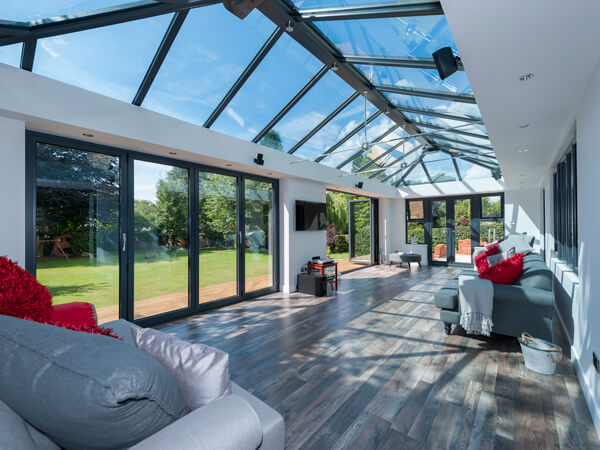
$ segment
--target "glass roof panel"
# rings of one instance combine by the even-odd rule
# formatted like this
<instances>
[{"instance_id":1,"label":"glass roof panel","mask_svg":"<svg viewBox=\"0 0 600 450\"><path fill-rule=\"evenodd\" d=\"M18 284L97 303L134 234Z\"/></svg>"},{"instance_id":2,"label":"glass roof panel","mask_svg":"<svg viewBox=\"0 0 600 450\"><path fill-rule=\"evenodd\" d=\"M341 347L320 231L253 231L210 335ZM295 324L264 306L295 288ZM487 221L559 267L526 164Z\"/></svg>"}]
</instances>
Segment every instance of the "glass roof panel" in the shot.
<instances>
[{"instance_id":1,"label":"glass roof panel","mask_svg":"<svg viewBox=\"0 0 600 450\"><path fill-rule=\"evenodd\" d=\"M404 180L405 185L428 184L429 181L421 165L422 164L418 164L408 175Z\"/></svg>"},{"instance_id":2,"label":"glass roof panel","mask_svg":"<svg viewBox=\"0 0 600 450\"><path fill-rule=\"evenodd\" d=\"M323 77L283 118L272 130L279 136L284 151L287 151L307 134L340 104L353 93L353 89L345 83L334 73L330 71L323 76Z\"/></svg>"},{"instance_id":3,"label":"glass roof panel","mask_svg":"<svg viewBox=\"0 0 600 450\"><path fill-rule=\"evenodd\" d=\"M458 140L462 142L466 145L472 144L488 146L491 147L491 144L488 138L478 138L455 133L452 131L443 132L445 131L435 131L434 134L429 135L432 139L443 140L446 138L454 140ZM433 131L435 130L427 129L427 131ZM447 143L453 143L452 141Z\"/></svg>"},{"instance_id":4,"label":"glass roof panel","mask_svg":"<svg viewBox=\"0 0 600 450\"><path fill-rule=\"evenodd\" d=\"M235 137L250 140L274 117L318 70L322 65L317 59L294 40L285 32L258 67L246 82L211 128Z\"/></svg>"},{"instance_id":5,"label":"glass roof panel","mask_svg":"<svg viewBox=\"0 0 600 450\"><path fill-rule=\"evenodd\" d=\"M13 1L5 0L0 7L0 19L5 20L26 22L58 16L68 15L106 8L126 3L126 0L29 0Z\"/></svg>"},{"instance_id":6,"label":"glass roof panel","mask_svg":"<svg viewBox=\"0 0 600 450\"><path fill-rule=\"evenodd\" d=\"M47 77L121 100L131 102L150 64L168 26L172 15L168 14L135 21L47 38L39 40L36 49L33 71Z\"/></svg>"},{"instance_id":7,"label":"glass roof panel","mask_svg":"<svg viewBox=\"0 0 600 450\"><path fill-rule=\"evenodd\" d=\"M395 105L402 106L406 106L419 109L424 109L444 113L465 115L475 117L480 117L479 107L476 104L450 101L438 99L405 95L393 93L384 93Z\"/></svg>"},{"instance_id":8,"label":"glass roof panel","mask_svg":"<svg viewBox=\"0 0 600 450\"><path fill-rule=\"evenodd\" d=\"M392 2L387 2L380 0L293 0L296 7L301 10L324 8L345 7L349 6L354 7L360 6L383 5L414 4L423 3L423 0L399 0Z\"/></svg>"},{"instance_id":9,"label":"glass roof panel","mask_svg":"<svg viewBox=\"0 0 600 450\"><path fill-rule=\"evenodd\" d=\"M356 66L372 83L382 85L389 85L419 89L424 89L441 91L456 94L472 94L472 90L465 72L460 70L445 80L441 80L437 71L438 70L386 66L364 65L360 64Z\"/></svg>"},{"instance_id":10,"label":"glass roof panel","mask_svg":"<svg viewBox=\"0 0 600 450\"><path fill-rule=\"evenodd\" d=\"M324 127L294 153L295 156L313 159L326 151L349 133L352 129L364 122L364 98L359 96ZM367 102L367 113L370 117L377 109L369 102Z\"/></svg>"},{"instance_id":11,"label":"glass roof panel","mask_svg":"<svg viewBox=\"0 0 600 450\"><path fill-rule=\"evenodd\" d=\"M433 52L443 47L449 46L457 53L456 48L444 15L425 16L329 21L318 21L314 23L338 48L342 54L364 56L405 57L424 57L431 58Z\"/></svg>"},{"instance_id":12,"label":"glass roof panel","mask_svg":"<svg viewBox=\"0 0 600 450\"><path fill-rule=\"evenodd\" d=\"M458 130L473 133L482 133L487 135L487 131L483 123L477 124L471 124L466 122L446 119L433 116L429 116L421 114L417 114L406 112L402 112L408 119L420 126L432 125L445 128L459 127Z\"/></svg>"},{"instance_id":13,"label":"glass roof panel","mask_svg":"<svg viewBox=\"0 0 600 450\"><path fill-rule=\"evenodd\" d=\"M258 11L254 11L242 21L238 19L219 4L190 10L142 105L146 108L197 124L202 125L222 99L273 31L274 25ZM221 38L215 39L217 32Z\"/></svg>"},{"instance_id":14,"label":"glass roof panel","mask_svg":"<svg viewBox=\"0 0 600 450\"><path fill-rule=\"evenodd\" d=\"M350 150L342 153L333 153L320 162L331 167L336 167L358 152L365 140L365 136L364 127L362 129L335 151ZM384 115L380 115L367 126L367 141L370 142L377 138L382 134L391 128L394 123L390 118ZM349 171L352 169L352 165L346 164L344 167L345 171Z\"/></svg>"},{"instance_id":15,"label":"glass roof panel","mask_svg":"<svg viewBox=\"0 0 600 450\"><path fill-rule=\"evenodd\" d=\"M20 66L20 61L22 49L22 44L19 43L0 47L0 63L2 63L18 67Z\"/></svg>"},{"instance_id":16,"label":"glass roof panel","mask_svg":"<svg viewBox=\"0 0 600 450\"><path fill-rule=\"evenodd\" d=\"M460 158L456 159L463 180L468 180L486 178L491 178L491 171L484 167L471 163Z\"/></svg>"},{"instance_id":17,"label":"glass roof panel","mask_svg":"<svg viewBox=\"0 0 600 450\"><path fill-rule=\"evenodd\" d=\"M438 183L457 180L456 172L450 156L442 152L428 152L424 159L426 167L434 183Z\"/></svg>"}]
</instances>

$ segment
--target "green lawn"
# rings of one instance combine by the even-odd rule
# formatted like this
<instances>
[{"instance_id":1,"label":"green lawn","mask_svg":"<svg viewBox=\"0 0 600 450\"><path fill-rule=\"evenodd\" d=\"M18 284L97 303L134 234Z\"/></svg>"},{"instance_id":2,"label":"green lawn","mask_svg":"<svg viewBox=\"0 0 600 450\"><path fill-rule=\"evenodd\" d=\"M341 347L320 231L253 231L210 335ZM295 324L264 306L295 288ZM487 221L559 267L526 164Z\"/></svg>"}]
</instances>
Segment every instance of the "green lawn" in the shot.
<instances>
[{"instance_id":1,"label":"green lawn","mask_svg":"<svg viewBox=\"0 0 600 450\"><path fill-rule=\"evenodd\" d=\"M335 253L329 252L328 255L331 258L335 260L348 260L349 258L349 252L339 253Z\"/></svg>"},{"instance_id":2,"label":"green lawn","mask_svg":"<svg viewBox=\"0 0 600 450\"><path fill-rule=\"evenodd\" d=\"M84 258L37 260L37 279L47 287L53 295L53 302L58 304L74 301L87 301L95 304L98 308L117 304L119 276L118 271L118 258L115 254L96 259ZM152 259L145 259L149 255L142 252L136 252L134 277L135 283L135 300L139 300L187 290L188 284L188 256L186 251L179 251L171 254L162 253ZM236 280L235 250L207 248L200 250L200 288L230 282ZM272 256L264 253L246 253L246 278L268 274L272 265Z\"/></svg>"}]
</instances>

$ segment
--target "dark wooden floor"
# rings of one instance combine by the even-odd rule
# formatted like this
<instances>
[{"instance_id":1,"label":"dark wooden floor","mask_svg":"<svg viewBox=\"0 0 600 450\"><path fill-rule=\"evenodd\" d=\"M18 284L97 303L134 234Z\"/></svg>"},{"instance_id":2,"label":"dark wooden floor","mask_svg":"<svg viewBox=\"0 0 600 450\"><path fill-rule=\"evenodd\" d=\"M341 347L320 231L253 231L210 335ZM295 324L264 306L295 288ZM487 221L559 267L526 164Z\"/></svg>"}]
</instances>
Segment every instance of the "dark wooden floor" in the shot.
<instances>
[{"instance_id":1,"label":"dark wooden floor","mask_svg":"<svg viewBox=\"0 0 600 450\"><path fill-rule=\"evenodd\" d=\"M232 378L279 411L286 420L287 448L327 449L482 448L520 449L551 448L600 448L580 387L569 362L562 362L555 376L537 375L525 369L517 340L509 337L474 338L465 336L459 328L447 337L438 319L438 311L432 304L433 293L451 277L457 269L445 268L402 269L398 267L376 266L345 275L336 296L317 298L296 294L275 294L169 324L161 328L187 340L207 343L230 352Z\"/></svg>"}]
</instances>

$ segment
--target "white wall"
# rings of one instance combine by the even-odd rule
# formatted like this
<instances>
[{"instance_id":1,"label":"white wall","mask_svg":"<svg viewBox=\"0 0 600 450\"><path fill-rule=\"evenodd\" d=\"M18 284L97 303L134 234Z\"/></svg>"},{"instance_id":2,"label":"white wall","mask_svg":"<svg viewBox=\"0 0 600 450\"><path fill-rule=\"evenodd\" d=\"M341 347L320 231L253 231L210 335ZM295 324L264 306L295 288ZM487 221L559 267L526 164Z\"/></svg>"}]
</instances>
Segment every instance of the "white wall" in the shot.
<instances>
[{"instance_id":1,"label":"white wall","mask_svg":"<svg viewBox=\"0 0 600 450\"><path fill-rule=\"evenodd\" d=\"M0 209L1 213L0 224L0 256L6 256L18 262L23 268L25 264L25 143L25 123L21 121L0 117Z\"/></svg>"},{"instance_id":2,"label":"white wall","mask_svg":"<svg viewBox=\"0 0 600 450\"><path fill-rule=\"evenodd\" d=\"M505 234L521 234L525 233L535 237L535 242L534 247L536 251L540 251L541 235L540 231L542 220L542 194L541 189L529 189L525 190L509 190L505 192Z\"/></svg>"},{"instance_id":3,"label":"white wall","mask_svg":"<svg viewBox=\"0 0 600 450\"><path fill-rule=\"evenodd\" d=\"M296 290L297 282L297 276L302 266L314 256L326 257L326 231L296 231L295 202L300 200L326 203L326 187L324 183L317 183L312 181L292 178L287 178L280 181L280 201L281 227L280 231L281 249L281 290L285 292L292 292Z\"/></svg>"}]
</instances>

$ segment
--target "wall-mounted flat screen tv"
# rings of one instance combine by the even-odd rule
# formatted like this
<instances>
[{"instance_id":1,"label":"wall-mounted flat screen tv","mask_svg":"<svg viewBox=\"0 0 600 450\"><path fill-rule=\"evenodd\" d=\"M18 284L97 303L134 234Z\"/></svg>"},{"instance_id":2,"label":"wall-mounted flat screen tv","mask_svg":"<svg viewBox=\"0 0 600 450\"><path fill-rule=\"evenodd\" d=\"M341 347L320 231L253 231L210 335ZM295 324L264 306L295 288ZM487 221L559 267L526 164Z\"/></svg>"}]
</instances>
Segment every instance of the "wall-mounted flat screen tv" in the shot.
<instances>
[{"instance_id":1,"label":"wall-mounted flat screen tv","mask_svg":"<svg viewBox=\"0 0 600 450\"><path fill-rule=\"evenodd\" d=\"M326 203L302 201L296 200L296 231L317 230L326 230Z\"/></svg>"}]
</instances>

